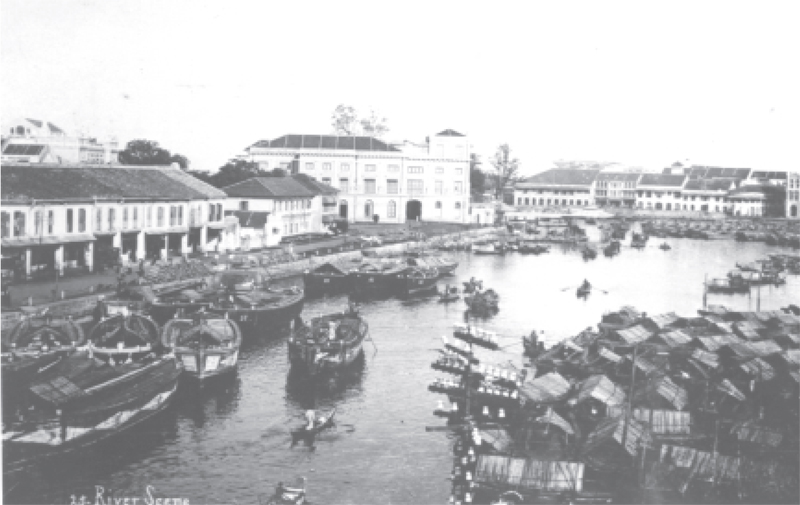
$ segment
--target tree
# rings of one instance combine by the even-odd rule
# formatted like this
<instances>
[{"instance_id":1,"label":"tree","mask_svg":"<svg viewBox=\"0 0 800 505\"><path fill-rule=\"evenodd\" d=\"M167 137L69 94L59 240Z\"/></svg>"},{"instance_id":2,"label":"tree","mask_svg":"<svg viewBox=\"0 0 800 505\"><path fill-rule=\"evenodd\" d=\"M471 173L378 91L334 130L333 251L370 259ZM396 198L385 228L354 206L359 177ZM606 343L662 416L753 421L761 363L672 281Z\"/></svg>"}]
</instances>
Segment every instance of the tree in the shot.
<instances>
[{"instance_id":1,"label":"tree","mask_svg":"<svg viewBox=\"0 0 800 505\"><path fill-rule=\"evenodd\" d=\"M184 171L188 170L188 168L190 163L187 157L183 155L175 153L170 158L170 163L178 163L179 167Z\"/></svg>"},{"instance_id":2,"label":"tree","mask_svg":"<svg viewBox=\"0 0 800 505\"><path fill-rule=\"evenodd\" d=\"M495 171L491 174L494 184L495 197L501 201L504 189L509 183L516 183L519 179L519 173L520 163L518 159L511 157L511 150L508 144L501 144L498 148L494 156L491 161Z\"/></svg>"},{"instance_id":3,"label":"tree","mask_svg":"<svg viewBox=\"0 0 800 505\"><path fill-rule=\"evenodd\" d=\"M131 165L169 165L172 161L172 156L169 151L159 146L158 142L144 139L134 139L127 143L126 148L119 153L119 159L122 164Z\"/></svg>"},{"instance_id":4,"label":"tree","mask_svg":"<svg viewBox=\"0 0 800 505\"><path fill-rule=\"evenodd\" d=\"M471 152L470 167L470 181L471 193L474 201L480 201L481 197L486 190L486 174L481 170L482 162L477 154Z\"/></svg>"},{"instance_id":5,"label":"tree","mask_svg":"<svg viewBox=\"0 0 800 505\"><path fill-rule=\"evenodd\" d=\"M238 159L231 159L215 173L199 172L187 172L191 175L207 183L219 188L227 186L255 177L281 177L286 176L286 171L282 169L278 168L271 171L267 171L260 169L257 163Z\"/></svg>"},{"instance_id":6,"label":"tree","mask_svg":"<svg viewBox=\"0 0 800 505\"><path fill-rule=\"evenodd\" d=\"M356 136L361 135L376 137L381 137L389 130L387 124L387 119L380 117L371 109L368 116L360 118L355 108L341 104L333 111L331 127L332 126L334 135Z\"/></svg>"}]
</instances>

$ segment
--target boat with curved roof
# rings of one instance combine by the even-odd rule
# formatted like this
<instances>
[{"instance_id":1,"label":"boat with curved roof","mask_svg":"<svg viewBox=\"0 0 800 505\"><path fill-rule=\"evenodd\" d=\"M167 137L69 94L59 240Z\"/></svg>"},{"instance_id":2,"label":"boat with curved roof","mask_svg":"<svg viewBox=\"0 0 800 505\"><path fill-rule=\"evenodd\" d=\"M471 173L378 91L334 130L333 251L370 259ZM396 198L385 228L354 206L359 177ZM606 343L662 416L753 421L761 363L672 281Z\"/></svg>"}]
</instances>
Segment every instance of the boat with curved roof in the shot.
<instances>
[{"instance_id":1,"label":"boat with curved roof","mask_svg":"<svg viewBox=\"0 0 800 505\"><path fill-rule=\"evenodd\" d=\"M364 341L368 334L368 324L360 315L356 307L351 305L347 311L329 314L313 318L305 324L299 317L295 321L292 335L288 342L289 359L293 367L301 368L311 375L315 375L327 372L335 371L348 366L354 362L362 352Z\"/></svg>"},{"instance_id":2,"label":"boat with curved roof","mask_svg":"<svg viewBox=\"0 0 800 505\"><path fill-rule=\"evenodd\" d=\"M239 350L242 340L241 330L236 322L215 314L195 314L189 317L176 318L167 322L163 328L160 342L173 353L182 364L188 376L200 381L236 371Z\"/></svg>"}]
</instances>

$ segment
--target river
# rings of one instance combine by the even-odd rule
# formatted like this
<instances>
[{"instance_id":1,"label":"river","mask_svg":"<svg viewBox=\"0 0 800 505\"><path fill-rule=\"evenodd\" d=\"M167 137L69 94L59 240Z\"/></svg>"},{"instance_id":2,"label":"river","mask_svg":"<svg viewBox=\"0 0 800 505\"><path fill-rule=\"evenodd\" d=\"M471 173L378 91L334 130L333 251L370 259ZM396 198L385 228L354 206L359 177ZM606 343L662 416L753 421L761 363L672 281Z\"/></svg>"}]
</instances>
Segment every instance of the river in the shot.
<instances>
[{"instance_id":1,"label":"river","mask_svg":"<svg viewBox=\"0 0 800 505\"><path fill-rule=\"evenodd\" d=\"M154 496L180 498L191 503L255 503L270 494L276 482L304 475L308 480L308 500L317 504L372 503L446 503L450 488L447 480L453 464L446 432L426 432L425 427L444 424L432 413L440 396L427 391L427 384L440 374L429 368L441 345L441 335L450 334L452 324L463 320L463 301L443 305L431 298L409 300L391 299L364 303L362 311L369 323L373 341L365 343L365 357L348 374L316 385L290 373L285 333L250 335L243 346L237 377L205 389L184 387L172 408L153 421L68 467L36 475L10 498L15 503L71 503L71 494L96 504L97 485L103 487L104 496L139 498L146 505L149 485ZM502 352L480 351L487 362L522 364L521 336L534 329L544 332L544 342L552 343L596 324L603 313L630 304L650 314L669 312L690 316L703 306L703 277L722 277L739 262L753 261L769 253L792 252L758 243L667 239L673 250L664 252L656 247L662 240L653 238L643 251L624 247L620 256L585 262L577 252L557 249L545 255L479 256L455 252L460 265L451 281L459 284L473 276L500 293L500 313L478 324L501 335ZM790 276L787 286L761 288L760 295L709 295L707 302L744 310L773 310L800 301L800 276ZM289 431L303 424L303 412L310 408L328 409L338 407L338 428L321 435L314 450L299 445L290 449ZM345 308L346 297L306 302L304 317ZM596 287L588 299L577 299L574 289L586 278Z\"/></svg>"}]
</instances>

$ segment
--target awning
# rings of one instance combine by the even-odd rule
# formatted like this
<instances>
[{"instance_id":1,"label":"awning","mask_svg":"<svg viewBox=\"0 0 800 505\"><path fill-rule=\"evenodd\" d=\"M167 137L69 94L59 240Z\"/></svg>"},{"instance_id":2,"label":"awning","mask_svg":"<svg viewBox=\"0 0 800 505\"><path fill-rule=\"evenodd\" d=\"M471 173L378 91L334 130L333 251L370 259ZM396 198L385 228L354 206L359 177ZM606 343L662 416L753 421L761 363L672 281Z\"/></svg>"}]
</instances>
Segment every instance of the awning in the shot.
<instances>
[{"instance_id":1,"label":"awning","mask_svg":"<svg viewBox=\"0 0 800 505\"><path fill-rule=\"evenodd\" d=\"M42 245L58 245L68 243L95 241L94 235L88 234L76 234L74 235L62 235L35 237L7 238L2 239L2 247L26 247Z\"/></svg>"}]
</instances>

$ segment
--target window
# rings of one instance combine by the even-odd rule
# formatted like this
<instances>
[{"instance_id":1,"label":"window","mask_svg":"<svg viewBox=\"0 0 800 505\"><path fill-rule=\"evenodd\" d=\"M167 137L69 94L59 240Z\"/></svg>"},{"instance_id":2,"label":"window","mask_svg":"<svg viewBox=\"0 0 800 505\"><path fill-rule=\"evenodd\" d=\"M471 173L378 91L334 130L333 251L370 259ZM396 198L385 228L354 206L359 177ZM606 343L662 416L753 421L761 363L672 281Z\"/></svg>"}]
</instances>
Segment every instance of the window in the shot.
<instances>
[{"instance_id":1,"label":"window","mask_svg":"<svg viewBox=\"0 0 800 505\"><path fill-rule=\"evenodd\" d=\"M1 216L0 221L0 225L1 231L0 235L5 238L10 236L10 215L6 212L2 212L0 215Z\"/></svg>"},{"instance_id":2,"label":"window","mask_svg":"<svg viewBox=\"0 0 800 505\"><path fill-rule=\"evenodd\" d=\"M517 201L517 205L522 205L522 197L518 197Z\"/></svg>"},{"instance_id":3,"label":"window","mask_svg":"<svg viewBox=\"0 0 800 505\"><path fill-rule=\"evenodd\" d=\"M364 181L365 185L365 189L364 190L365 194L375 194L376 192L376 184L375 179L365 179Z\"/></svg>"},{"instance_id":4,"label":"window","mask_svg":"<svg viewBox=\"0 0 800 505\"><path fill-rule=\"evenodd\" d=\"M408 185L408 193L411 195L419 195L423 194L423 180L415 179L410 179L407 181Z\"/></svg>"},{"instance_id":5,"label":"window","mask_svg":"<svg viewBox=\"0 0 800 505\"><path fill-rule=\"evenodd\" d=\"M435 194L439 194L439 195L443 194L443 182L441 181L435 181Z\"/></svg>"},{"instance_id":6,"label":"window","mask_svg":"<svg viewBox=\"0 0 800 505\"><path fill-rule=\"evenodd\" d=\"M249 209L249 202L247 201L241 201L239 205L239 210L242 211L248 211Z\"/></svg>"},{"instance_id":7,"label":"window","mask_svg":"<svg viewBox=\"0 0 800 505\"><path fill-rule=\"evenodd\" d=\"M455 204L455 208L456 210L460 210L462 208L461 203L462 202L456 202Z\"/></svg>"},{"instance_id":8,"label":"window","mask_svg":"<svg viewBox=\"0 0 800 505\"><path fill-rule=\"evenodd\" d=\"M86 231L86 210L84 209L79 209L78 214L78 232L82 233ZM134 216L135 214L135 209L134 211Z\"/></svg>"},{"instance_id":9,"label":"window","mask_svg":"<svg viewBox=\"0 0 800 505\"><path fill-rule=\"evenodd\" d=\"M14 211L14 236L22 236L26 235L26 214L21 211Z\"/></svg>"},{"instance_id":10,"label":"window","mask_svg":"<svg viewBox=\"0 0 800 505\"><path fill-rule=\"evenodd\" d=\"M165 215L165 208L163 207L158 207L157 214L157 227L162 228L160 227L164 227ZM214 214L213 215L214 206L213 205L211 206L212 212L212 219Z\"/></svg>"},{"instance_id":11,"label":"window","mask_svg":"<svg viewBox=\"0 0 800 505\"><path fill-rule=\"evenodd\" d=\"M210 222L214 221L215 207L214 203L209 205L208 221Z\"/></svg>"},{"instance_id":12,"label":"window","mask_svg":"<svg viewBox=\"0 0 800 505\"><path fill-rule=\"evenodd\" d=\"M365 202L364 212L364 216L368 218L371 218L373 214L373 203L370 199Z\"/></svg>"},{"instance_id":13,"label":"window","mask_svg":"<svg viewBox=\"0 0 800 505\"><path fill-rule=\"evenodd\" d=\"M47 232L49 234L53 234L54 222L54 213L53 209L48 211ZM100 221L98 218L98 223L99 225Z\"/></svg>"},{"instance_id":14,"label":"window","mask_svg":"<svg viewBox=\"0 0 800 505\"><path fill-rule=\"evenodd\" d=\"M443 174L444 172L444 168L442 167L436 167L435 169L435 173L438 174Z\"/></svg>"},{"instance_id":15,"label":"window","mask_svg":"<svg viewBox=\"0 0 800 505\"><path fill-rule=\"evenodd\" d=\"M183 207L182 205L177 207L177 225L182 227L183 223Z\"/></svg>"},{"instance_id":16,"label":"window","mask_svg":"<svg viewBox=\"0 0 800 505\"><path fill-rule=\"evenodd\" d=\"M399 192L399 187L398 180L394 179L390 179L388 180L387 181L387 193L390 194L398 194Z\"/></svg>"},{"instance_id":17,"label":"window","mask_svg":"<svg viewBox=\"0 0 800 505\"><path fill-rule=\"evenodd\" d=\"M170 206L170 215L169 226L172 227L176 225L177 215L177 210L175 206Z\"/></svg>"},{"instance_id":18,"label":"window","mask_svg":"<svg viewBox=\"0 0 800 505\"><path fill-rule=\"evenodd\" d=\"M34 219L34 230L35 230L34 234L37 236L41 235L43 231L43 218L41 210L36 210L33 215Z\"/></svg>"},{"instance_id":19,"label":"window","mask_svg":"<svg viewBox=\"0 0 800 505\"><path fill-rule=\"evenodd\" d=\"M463 168L461 167L456 167L455 170L456 175L463 175Z\"/></svg>"},{"instance_id":20,"label":"window","mask_svg":"<svg viewBox=\"0 0 800 505\"><path fill-rule=\"evenodd\" d=\"M96 211L96 216L95 231L101 231L102 229L102 209L98 208Z\"/></svg>"},{"instance_id":21,"label":"window","mask_svg":"<svg viewBox=\"0 0 800 505\"><path fill-rule=\"evenodd\" d=\"M423 167L421 167L417 166L419 167L408 167L408 173L423 173Z\"/></svg>"},{"instance_id":22,"label":"window","mask_svg":"<svg viewBox=\"0 0 800 505\"><path fill-rule=\"evenodd\" d=\"M116 215L116 209L112 208L109 208L108 217L108 230L111 231L115 231L115 227L116 225L115 221Z\"/></svg>"},{"instance_id":23,"label":"window","mask_svg":"<svg viewBox=\"0 0 800 505\"><path fill-rule=\"evenodd\" d=\"M346 178L340 178L339 182L339 186L340 192L344 193L348 193L349 191L349 180Z\"/></svg>"},{"instance_id":24,"label":"window","mask_svg":"<svg viewBox=\"0 0 800 505\"><path fill-rule=\"evenodd\" d=\"M305 170L308 171L313 171L314 169L314 163L312 162L309 162L305 163Z\"/></svg>"},{"instance_id":25,"label":"window","mask_svg":"<svg viewBox=\"0 0 800 505\"><path fill-rule=\"evenodd\" d=\"M387 208L387 213L389 218L395 218L396 216L396 202L392 200L391 199L388 203Z\"/></svg>"},{"instance_id":26,"label":"window","mask_svg":"<svg viewBox=\"0 0 800 505\"><path fill-rule=\"evenodd\" d=\"M350 167L351 166L347 163L342 163L339 170L344 172L349 171Z\"/></svg>"},{"instance_id":27,"label":"window","mask_svg":"<svg viewBox=\"0 0 800 505\"><path fill-rule=\"evenodd\" d=\"M122 228L124 229L128 228L128 223L129 211L127 207L124 207L122 213Z\"/></svg>"},{"instance_id":28,"label":"window","mask_svg":"<svg viewBox=\"0 0 800 505\"><path fill-rule=\"evenodd\" d=\"M456 181L454 191L455 189L455 194L461 194L462 192L462 187L463 183L460 181Z\"/></svg>"},{"instance_id":29,"label":"window","mask_svg":"<svg viewBox=\"0 0 800 505\"><path fill-rule=\"evenodd\" d=\"M133 228L138 228L138 207L134 207L133 210Z\"/></svg>"},{"instance_id":30,"label":"window","mask_svg":"<svg viewBox=\"0 0 800 505\"><path fill-rule=\"evenodd\" d=\"M216 213L217 221L223 220L222 219L222 204L220 203L221 204L216 204L217 211Z\"/></svg>"},{"instance_id":31,"label":"window","mask_svg":"<svg viewBox=\"0 0 800 505\"><path fill-rule=\"evenodd\" d=\"M400 170L400 166L398 165L388 165L388 172L399 172Z\"/></svg>"},{"instance_id":32,"label":"window","mask_svg":"<svg viewBox=\"0 0 800 505\"><path fill-rule=\"evenodd\" d=\"M73 232L74 224L74 213L73 209L67 209L66 220L66 229L67 233L71 233Z\"/></svg>"},{"instance_id":33,"label":"window","mask_svg":"<svg viewBox=\"0 0 800 505\"><path fill-rule=\"evenodd\" d=\"M323 178L322 179L322 183L330 185L331 183L331 178L329 177L325 177Z\"/></svg>"},{"instance_id":34,"label":"window","mask_svg":"<svg viewBox=\"0 0 800 505\"><path fill-rule=\"evenodd\" d=\"M441 201L436 201L435 204L435 209L440 209L442 208L442 204Z\"/></svg>"},{"instance_id":35,"label":"window","mask_svg":"<svg viewBox=\"0 0 800 505\"><path fill-rule=\"evenodd\" d=\"M376 165L372 164L367 164L369 165L365 165L365 171L368 172L375 172L376 170Z\"/></svg>"},{"instance_id":36,"label":"window","mask_svg":"<svg viewBox=\"0 0 800 505\"><path fill-rule=\"evenodd\" d=\"M330 171L332 168L332 164L328 162L324 163L323 162L322 169L325 171Z\"/></svg>"}]
</instances>

